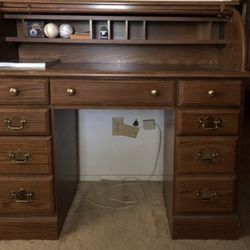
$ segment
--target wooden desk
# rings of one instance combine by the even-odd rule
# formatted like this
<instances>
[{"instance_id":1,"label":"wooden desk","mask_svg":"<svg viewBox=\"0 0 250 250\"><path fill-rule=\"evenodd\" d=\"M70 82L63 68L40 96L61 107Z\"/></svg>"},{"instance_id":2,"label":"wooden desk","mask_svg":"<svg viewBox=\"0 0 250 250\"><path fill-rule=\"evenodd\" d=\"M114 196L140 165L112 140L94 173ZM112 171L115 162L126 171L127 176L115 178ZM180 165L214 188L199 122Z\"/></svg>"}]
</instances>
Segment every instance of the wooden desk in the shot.
<instances>
[{"instance_id":1,"label":"wooden desk","mask_svg":"<svg viewBox=\"0 0 250 250\"><path fill-rule=\"evenodd\" d=\"M244 98L245 81L250 75L245 70L245 37L240 15L232 5L238 2L197 5L190 3L171 5L165 2L108 3L75 1L67 4L63 0L48 3L44 1L31 1L27 4L17 1L4 1L0 7L1 14L1 60L20 59L60 59L61 63L44 70L0 70L0 137L0 234L2 239L56 239L59 235L76 190L78 181L78 108L123 108L175 110L175 134L173 142L175 146L174 165L165 164L165 180L163 186L169 222L173 238L220 238L233 239L239 237L240 230L239 219L237 212L237 167ZM27 35L27 22L34 20L43 20L60 24L65 22L69 23L78 31L89 29L89 39L80 40L57 38L32 38ZM99 38L99 31L104 25L108 30L108 37L105 41ZM165 156L169 155L166 148Z\"/></svg>"}]
</instances>

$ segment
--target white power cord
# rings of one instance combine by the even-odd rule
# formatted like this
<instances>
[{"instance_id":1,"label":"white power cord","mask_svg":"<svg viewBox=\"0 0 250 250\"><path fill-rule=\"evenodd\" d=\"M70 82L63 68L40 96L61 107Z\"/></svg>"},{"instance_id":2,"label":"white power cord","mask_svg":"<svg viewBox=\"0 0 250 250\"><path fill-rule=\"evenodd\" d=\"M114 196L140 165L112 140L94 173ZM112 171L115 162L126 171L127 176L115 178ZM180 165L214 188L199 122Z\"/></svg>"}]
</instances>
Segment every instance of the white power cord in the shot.
<instances>
[{"instance_id":1,"label":"white power cord","mask_svg":"<svg viewBox=\"0 0 250 250\"><path fill-rule=\"evenodd\" d=\"M86 201L95 206L101 208L118 210L125 209L133 207L143 201L145 197L145 191L143 186L141 182L144 181L136 177L134 181L128 180L131 178L124 178L121 183L117 184L114 184L108 187L103 191L101 192L96 192L98 196L102 195L102 198L104 198L108 201L118 203L118 206L111 206L102 204L88 198L86 198ZM126 187L126 191L131 194L130 195L134 197L134 199L128 200L124 200L116 198L110 195L111 190L113 190L118 188L120 187ZM158 129L159 133L159 139L156 157L155 160L154 167L150 176L148 177L147 181L150 181L154 175L156 171L159 158L162 141L162 132L160 126L157 124L155 124ZM131 191L130 186L132 186L133 185L137 185L140 187L142 195L139 197L133 192ZM105 182L109 182L112 180L101 180Z\"/></svg>"}]
</instances>

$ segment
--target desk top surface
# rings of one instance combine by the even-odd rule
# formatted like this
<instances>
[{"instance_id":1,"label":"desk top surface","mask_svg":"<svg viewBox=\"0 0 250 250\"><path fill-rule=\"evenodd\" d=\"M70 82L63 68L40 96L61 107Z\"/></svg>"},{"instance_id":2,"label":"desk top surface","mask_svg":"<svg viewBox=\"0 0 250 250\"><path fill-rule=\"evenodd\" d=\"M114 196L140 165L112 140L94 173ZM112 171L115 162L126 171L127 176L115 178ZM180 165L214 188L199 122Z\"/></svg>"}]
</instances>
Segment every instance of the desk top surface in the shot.
<instances>
[{"instance_id":1,"label":"desk top surface","mask_svg":"<svg viewBox=\"0 0 250 250\"><path fill-rule=\"evenodd\" d=\"M21 77L28 76L33 76L40 77L38 76L55 77L235 77L250 78L250 72L242 71L244 72L229 70L225 68L219 68L214 65L208 66L201 66L199 65L190 67L189 65L175 65L153 64L130 64L122 63L124 64L98 63L61 63L50 67L44 70L42 69L37 70L23 69L19 70L15 69L8 69L4 68L0 69L0 76L3 77L8 76L6 77L21 76Z\"/></svg>"}]
</instances>

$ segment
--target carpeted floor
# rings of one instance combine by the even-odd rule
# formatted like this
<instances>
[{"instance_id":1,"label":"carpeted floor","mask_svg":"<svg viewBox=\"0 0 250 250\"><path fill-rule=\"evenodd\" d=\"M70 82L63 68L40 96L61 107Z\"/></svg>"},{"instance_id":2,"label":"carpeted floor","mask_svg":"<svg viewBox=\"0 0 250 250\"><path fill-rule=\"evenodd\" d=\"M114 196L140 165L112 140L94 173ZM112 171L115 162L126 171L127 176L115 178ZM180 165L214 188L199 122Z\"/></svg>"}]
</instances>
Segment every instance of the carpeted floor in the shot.
<instances>
[{"instance_id":1,"label":"carpeted floor","mask_svg":"<svg viewBox=\"0 0 250 250\"><path fill-rule=\"evenodd\" d=\"M240 209L242 217L242 237L238 240L233 241L213 240L171 240L162 194L162 184L158 182L151 182L143 183L145 194L144 200L137 205L131 208L116 210L107 209L96 207L86 201L86 197L97 202L107 205L96 196L99 190L103 190L103 184L99 182L87 182L79 184L79 189L67 218L64 228L59 240L55 241L39 240L22 241L18 240L8 241L0 241L0 250L39 250L41 249L52 250L110 250L189 250L193 249L210 250L246 250L250 249L250 195L249 190L245 185L241 190L241 202ZM143 195L142 190L137 186L132 187L134 194L139 197ZM124 191L123 198L130 195ZM113 201L111 205L117 205L117 201Z\"/></svg>"}]
</instances>

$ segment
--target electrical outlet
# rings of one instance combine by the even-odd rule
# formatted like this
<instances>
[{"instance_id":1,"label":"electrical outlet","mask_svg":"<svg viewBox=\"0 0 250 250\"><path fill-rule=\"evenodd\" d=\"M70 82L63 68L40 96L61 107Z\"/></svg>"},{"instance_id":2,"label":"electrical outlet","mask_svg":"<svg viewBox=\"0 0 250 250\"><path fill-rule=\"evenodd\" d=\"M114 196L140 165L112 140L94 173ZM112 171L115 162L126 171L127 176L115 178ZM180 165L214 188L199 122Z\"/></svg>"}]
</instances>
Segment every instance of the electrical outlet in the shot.
<instances>
[{"instance_id":1,"label":"electrical outlet","mask_svg":"<svg viewBox=\"0 0 250 250\"><path fill-rule=\"evenodd\" d=\"M143 126L144 130L150 130L155 129L155 120L154 119L151 119L147 120L143 120Z\"/></svg>"},{"instance_id":2,"label":"electrical outlet","mask_svg":"<svg viewBox=\"0 0 250 250\"><path fill-rule=\"evenodd\" d=\"M123 135L122 131L123 123L123 117L112 117L112 135L115 136Z\"/></svg>"},{"instance_id":3,"label":"electrical outlet","mask_svg":"<svg viewBox=\"0 0 250 250\"><path fill-rule=\"evenodd\" d=\"M125 124L123 124L122 129L122 135L129 137L136 138L139 131L139 128L137 127L132 126Z\"/></svg>"}]
</instances>

